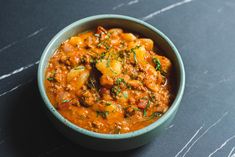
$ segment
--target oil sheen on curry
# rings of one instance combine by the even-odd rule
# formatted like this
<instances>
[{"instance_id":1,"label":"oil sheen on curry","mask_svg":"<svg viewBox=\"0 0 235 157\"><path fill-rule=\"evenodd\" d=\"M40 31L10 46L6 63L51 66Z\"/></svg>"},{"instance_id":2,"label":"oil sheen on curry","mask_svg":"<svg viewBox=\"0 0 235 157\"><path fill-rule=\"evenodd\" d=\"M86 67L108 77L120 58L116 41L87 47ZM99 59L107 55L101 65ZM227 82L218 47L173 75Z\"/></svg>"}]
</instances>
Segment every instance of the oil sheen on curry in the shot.
<instances>
[{"instance_id":1,"label":"oil sheen on curry","mask_svg":"<svg viewBox=\"0 0 235 157\"><path fill-rule=\"evenodd\" d=\"M94 30L75 35L61 44L49 61L45 76L45 85L47 94L51 102L61 115L76 125L85 129L99 133L114 134L118 134L130 132L143 128L156 121L167 111L171 104L174 97L172 78L172 62L166 57L161 55L158 49L154 45L153 40L136 35L132 33L126 32L122 29L118 28L106 29L100 26Z\"/></svg>"}]
</instances>

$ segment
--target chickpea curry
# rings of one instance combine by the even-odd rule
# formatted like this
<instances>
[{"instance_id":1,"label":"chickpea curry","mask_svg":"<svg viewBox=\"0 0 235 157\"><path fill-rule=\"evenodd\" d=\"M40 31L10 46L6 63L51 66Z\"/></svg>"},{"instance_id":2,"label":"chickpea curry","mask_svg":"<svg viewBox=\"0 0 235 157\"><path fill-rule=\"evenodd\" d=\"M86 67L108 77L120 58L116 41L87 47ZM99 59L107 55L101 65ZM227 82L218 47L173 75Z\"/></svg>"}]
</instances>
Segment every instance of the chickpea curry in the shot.
<instances>
[{"instance_id":1,"label":"chickpea curry","mask_svg":"<svg viewBox=\"0 0 235 157\"><path fill-rule=\"evenodd\" d=\"M150 39L139 36L132 33L125 32L119 28L106 29L98 25L97 29L78 34L70 38L61 44L49 61L45 76L45 88L50 101L60 114L71 122L78 126L88 130L100 133L113 134L117 134L131 132L143 128L159 119L169 108L175 96L173 89L173 70L171 61L167 58L159 54L160 51L154 46L154 42Z\"/></svg>"}]
</instances>

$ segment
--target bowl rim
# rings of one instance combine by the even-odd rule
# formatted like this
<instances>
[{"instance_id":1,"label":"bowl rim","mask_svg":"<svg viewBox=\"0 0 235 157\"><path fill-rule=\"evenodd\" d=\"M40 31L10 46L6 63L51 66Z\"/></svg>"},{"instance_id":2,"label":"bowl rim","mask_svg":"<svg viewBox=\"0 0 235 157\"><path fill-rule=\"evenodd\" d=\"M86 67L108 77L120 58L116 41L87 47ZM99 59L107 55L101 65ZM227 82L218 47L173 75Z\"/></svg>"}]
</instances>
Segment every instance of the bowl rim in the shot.
<instances>
[{"instance_id":1,"label":"bowl rim","mask_svg":"<svg viewBox=\"0 0 235 157\"><path fill-rule=\"evenodd\" d=\"M185 74L184 65L180 55L176 47L166 35L153 26L145 22L135 18L123 15L113 14L103 14L97 15L87 17L74 22L61 30L53 37L44 50L41 56L39 64L38 69L37 77L39 90L43 100L47 108L53 115L56 119L68 127L76 132L92 137L102 139L126 139L142 135L156 128L161 125L170 118L172 114L176 111L179 105L183 95L185 86ZM176 97L171 106L165 114L160 118L156 121L149 125L141 129L135 131L122 134L108 134L98 133L84 129L74 124L62 116L53 106L50 102L46 94L44 84L44 71L43 67L45 63L47 53L49 53L52 46L59 37L63 36L64 33L77 26L91 21L101 20L102 19L116 19L127 20L144 26L156 33L167 42L175 54L179 65L180 76L179 87Z\"/></svg>"}]
</instances>

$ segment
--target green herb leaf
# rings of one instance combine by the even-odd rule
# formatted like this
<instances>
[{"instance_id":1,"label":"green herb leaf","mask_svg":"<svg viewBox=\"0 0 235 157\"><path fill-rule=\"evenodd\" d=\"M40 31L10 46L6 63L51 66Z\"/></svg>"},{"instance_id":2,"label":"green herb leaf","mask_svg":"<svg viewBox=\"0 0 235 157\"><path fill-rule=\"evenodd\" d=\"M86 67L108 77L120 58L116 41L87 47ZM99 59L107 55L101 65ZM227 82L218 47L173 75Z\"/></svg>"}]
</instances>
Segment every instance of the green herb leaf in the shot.
<instances>
[{"instance_id":1,"label":"green herb leaf","mask_svg":"<svg viewBox=\"0 0 235 157\"><path fill-rule=\"evenodd\" d=\"M137 64L137 62L136 53L137 52L133 51L134 55L134 59Z\"/></svg>"},{"instance_id":2,"label":"green herb leaf","mask_svg":"<svg viewBox=\"0 0 235 157\"><path fill-rule=\"evenodd\" d=\"M106 118L107 117L109 113L109 111L105 111L104 113Z\"/></svg>"},{"instance_id":3,"label":"green herb leaf","mask_svg":"<svg viewBox=\"0 0 235 157\"><path fill-rule=\"evenodd\" d=\"M106 53L107 52L102 52L100 56L101 60L102 59L105 57Z\"/></svg>"},{"instance_id":4,"label":"green herb leaf","mask_svg":"<svg viewBox=\"0 0 235 157\"><path fill-rule=\"evenodd\" d=\"M112 68L111 66L110 68L110 62L111 62L109 58L110 57L108 57L106 65L107 68L108 66L110 70L115 74L117 74L117 72L115 72Z\"/></svg>"},{"instance_id":5,"label":"green herb leaf","mask_svg":"<svg viewBox=\"0 0 235 157\"><path fill-rule=\"evenodd\" d=\"M109 50L110 48L110 46L105 42L103 45L105 46L106 50Z\"/></svg>"},{"instance_id":6,"label":"green herb leaf","mask_svg":"<svg viewBox=\"0 0 235 157\"><path fill-rule=\"evenodd\" d=\"M143 114L146 118L147 112L144 108L143 113Z\"/></svg>"},{"instance_id":7,"label":"green herb leaf","mask_svg":"<svg viewBox=\"0 0 235 157\"><path fill-rule=\"evenodd\" d=\"M159 70L160 72L161 68L161 64L159 60L160 59L154 58L152 59L153 61L156 65L155 69L156 67L156 70Z\"/></svg>"},{"instance_id":8,"label":"green herb leaf","mask_svg":"<svg viewBox=\"0 0 235 157\"><path fill-rule=\"evenodd\" d=\"M136 111L140 111L140 109L138 108L132 108Z\"/></svg>"},{"instance_id":9,"label":"green herb leaf","mask_svg":"<svg viewBox=\"0 0 235 157\"><path fill-rule=\"evenodd\" d=\"M104 42L99 42L97 45L97 47L101 47L101 46L103 43Z\"/></svg>"},{"instance_id":10,"label":"green herb leaf","mask_svg":"<svg viewBox=\"0 0 235 157\"><path fill-rule=\"evenodd\" d=\"M64 99L62 102L63 103L70 102L71 100Z\"/></svg>"},{"instance_id":11,"label":"green herb leaf","mask_svg":"<svg viewBox=\"0 0 235 157\"><path fill-rule=\"evenodd\" d=\"M110 39L111 33L108 32L106 35L105 39Z\"/></svg>"},{"instance_id":12,"label":"green herb leaf","mask_svg":"<svg viewBox=\"0 0 235 157\"><path fill-rule=\"evenodd\" d=\"M125 80L122 78L117 78L115 83L118 85L122 84L121 83L121 82L125 83Z\"/></svg>"},{"instance_id":13,"label":"green herb leaf","mask_svg":"<svg viewBox=\"0 0 235 157\"><path fill-rule=\"evenodd\" d=\"M150 100L148 100L148 102L146 106L143 111L143 115L146 116L147 114L147 109L149 108L150 104Z\"/></svg>"},{"instance_id":14,"label":"green herb leaf","mask_svg":"<svg viewBox=\"0 0 235 157\"><path fill-rule=\"evenodd\" d=\"M136 64L137 62L137 60L136 53L133 47L131 50L131 51L133 54L134 56L134 60Z\"/></svg>"},{"instance_id":15,"label":"green herb leaf","mask_svg":"<svg viewBox=\"0 0 235 157\"><path fill-rule=\"evenodd\" d=\"M116 72L115 72L110 66L110 70L115 74L119 74Z\"/></svg>"},{"instance_id":16,"label":"green herb leaf","mask_svg":"<svg viewBox=\"0 0 235 157\"><path fill-rule=\"evenodd\" d=\"M108 106L112 105L112 103L108 102L106 102L105 105Z\"/></svg>"},{"instance_id":17,"label":"green herb leaf","mask_svg":"<svg viewBox=\"0 0 235 157\"><path fill-rule=\"evenodd\" d=\"M123 94L124 98L128 99L126 98L128 98L128 94L127 91L124 91Z\"/></svg>"},{"instance_id":18,"label":"green herb leaf","mask_svg":"<svg viewBox=\"0 0 235 157\"><path fill-rule=\"evenodd\" d=\"M46 79L49 81L54 81L55 79L56 72L54 70L51 72L51 76Z\"/></svg>"},{"instance_id":19,"label":"green herb leaf","mask_svg":"<svg viewBox=\"0 0 235 157\"><path fill-rule=\"evenodd\" d=\"M121 91L121 90L119 86L115 86L111 88L111 93L115 95L116 97Z\"/></svg>"},{"instance_id":20,"label":"green herb leaf","mask_svg":"<svg viewBox=\"0 0 235 157\"><path fill-rule=\"evenodd\" d=\"M97 118L99 116L101 116L103 118L107 118L107 117L109 113L109 111L96 111Z\"/></svg>"},{"instance_id":21,"label":"green herb leaf","mask_svg":"<svg viewBox=\"0 0 235 157\"><path fill-rule=\"evenodd\" d=\"M106 49L107 50L111 49L110 48L110 45L106 42L109 40L110 36L110 34L107 34L107 35L104 40L100 41L97 45L97 47L101 47L103 45Z\"/></svg>"},{"instance_id":22,"label":"green herb leaf","mask_svg":"<svg viewBox=\"0 0 235 157\"><path fill-rule=\"evenodd\" d=\"M106 65L106 67L110 67L110 59L108 59Z\"/></svg>"},{"instance_id":23,"label":"green herb leaf","mask_svg":"<svg viewBox=\"0 0 235 157\"><path fill-rule=\"evenodd\" d=\"M49 81L53 81L55 79L52 77L48 77L47 80Z\"/></svg>"},{"instance_id":24,"label":"green herb leaf","mask_svg":"<svg viewBox=\"0 0 235 157\"><path fill-rule=\"evenodd\" d=\"M134 58L135 63L137 63L136 51L135 50L141 47L139 46L141 45L137 45L137 46L131 49L132 54L133 52Z\"/></svg>"},{"instance_id":25,"label":"green herb leaf","mask_svg":"<svg viewBox=\"0 0 235 157\"><path fill-rule=\"evenodd\" d=\"M149 120L150 120L157 117L160 117L164 114L160 112L155 112L153 113L152 114L149 118Z\"/></svg>"},{"instance_id":26,"label":"green herb leaf","mask_svg":"<svg viewBox=\"0 0 235 157\"><path fill-rule=\"evenodd\" d=\"M83 66L78 66L73 69L77 70L84 70L86 68Z\"/></svg>"}]
</instances>

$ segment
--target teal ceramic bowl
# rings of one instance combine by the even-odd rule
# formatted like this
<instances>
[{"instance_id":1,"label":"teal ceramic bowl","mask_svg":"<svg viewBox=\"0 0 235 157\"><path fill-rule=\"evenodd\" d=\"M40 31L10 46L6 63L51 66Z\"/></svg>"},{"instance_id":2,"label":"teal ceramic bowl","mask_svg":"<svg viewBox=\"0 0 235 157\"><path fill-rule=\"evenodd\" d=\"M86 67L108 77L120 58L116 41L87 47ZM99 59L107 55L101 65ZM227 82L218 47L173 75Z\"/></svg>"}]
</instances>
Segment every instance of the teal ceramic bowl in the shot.
<instances>
[{"instance_id":1,"label":"teal ceramic bowl","mask_svg":"<svg viewBox=\"0 0 235 157\"><path fill-rule=\"evenodd\" d=\"M167 127L169 126L175 115L177 111L180 104L181 99L183 95L185 84L185 75L184 66L182 60L178 51L174 45L167 36L157 29L149 24L140 20L126 16L105 14L107 15L100 15L88 17L77 21L73 23L66 27L57 34L55 36L49 43L45 49L41 57L38 70L38 84L41 95L45 103L46 111L58 130L68 138L80 145L84 146L91 149L106 151L120 151L127 150L139 147L151 141L162 132L165 132ZM168 57L172 61L175 68L176 80L177 78L176 89L177 95L171 106L167 112L158 120L150 125L142 129L133 132L122 134L106 134L96 133L79 127L75 125L67 120L61 115L57 111L50 102L46 94L44 85L45 75L45 70L48 64L50 58L63 41L67 40L70 37L80 32L83 32L87 30L95 28L100 25L106 27L119 27L131 32L137 33L145 37L151 38L155 43L157 47L163 51L164 55Z\"/></svg>"}]
</instances>

